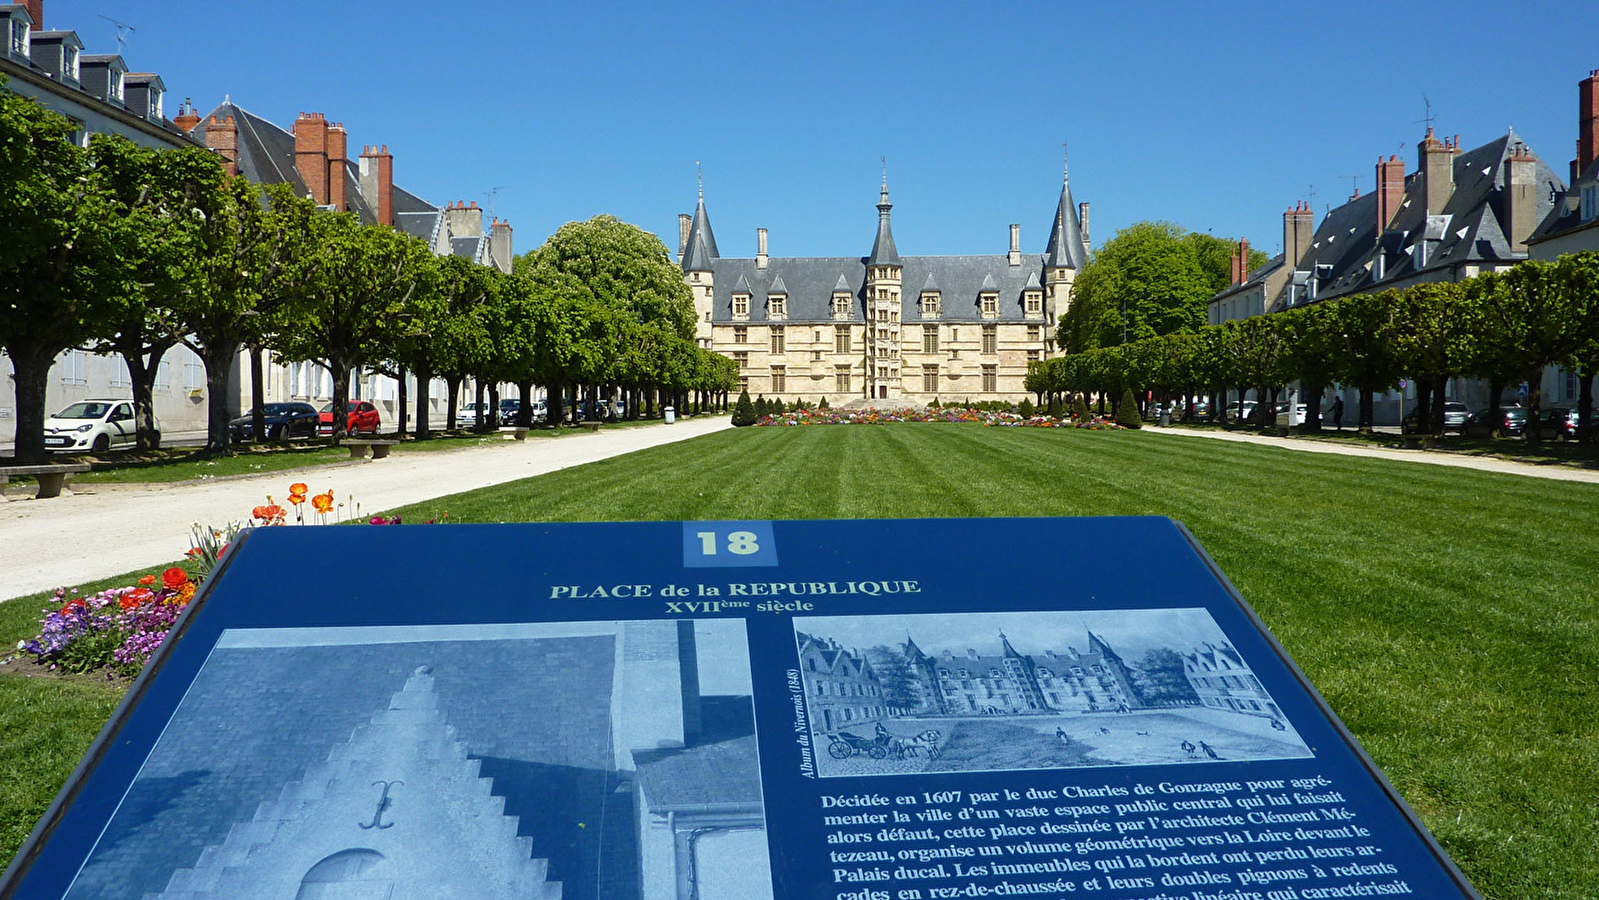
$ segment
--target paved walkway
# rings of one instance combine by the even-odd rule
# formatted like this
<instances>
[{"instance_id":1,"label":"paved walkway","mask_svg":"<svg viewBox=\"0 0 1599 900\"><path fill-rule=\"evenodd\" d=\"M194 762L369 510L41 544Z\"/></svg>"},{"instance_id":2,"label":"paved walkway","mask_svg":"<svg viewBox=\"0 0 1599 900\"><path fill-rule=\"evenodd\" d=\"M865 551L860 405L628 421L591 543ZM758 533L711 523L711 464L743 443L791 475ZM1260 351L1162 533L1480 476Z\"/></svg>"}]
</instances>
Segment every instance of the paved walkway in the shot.
<instances>
[{"instance_id":1,"label":"paved walkway","mask_svg":"<svg viewBox=\"0 0 1599 900\"><path fill-rule=\"evenodd\" d=\"M1376 447L1207 429L1165 428L1146 424L1142 430L1152 433L1172 436L1211 439L1268 446L1293 451L1384 459L1471 469L1480 471L1576 482L1599 483L1599 469L1588 469L1551 463L1539 463L1470 456L1446 452Z\"/></svg>"},{"instance_id":2,"label":"paved walkway","mask_svg":"<svg viewBox=\"0 0 1599 900\"><path fill-rule=\"evenodd\" d=\"M525 478L731 428L727 415L679 420L676 424L626 428L445 451L400 453L383 460L341 466L309 468L207 482L164 485L85 485L74 494L53 500L0 503L0 600L92 581L177 560L189 546L191 524L221 525L245 517L270 494L284 504L289 483L306 482L314 492L331 487L340 499L353 495L368 513Z\"/></svg>"}]
</instances>

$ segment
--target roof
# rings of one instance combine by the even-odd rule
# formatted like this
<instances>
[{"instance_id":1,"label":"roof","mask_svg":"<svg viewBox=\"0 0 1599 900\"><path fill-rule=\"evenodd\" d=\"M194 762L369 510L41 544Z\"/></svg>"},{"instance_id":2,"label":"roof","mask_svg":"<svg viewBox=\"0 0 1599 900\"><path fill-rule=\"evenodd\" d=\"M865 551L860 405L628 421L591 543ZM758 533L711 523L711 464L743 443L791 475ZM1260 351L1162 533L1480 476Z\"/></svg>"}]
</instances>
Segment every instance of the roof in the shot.
<instances>
[{"instance_id":1,"label":"roof","mask_svg":"<svg viewBox=\"0 0 1599 900\"><path fill-rule=\"evenodd\" d=\"M696 744L680 749L635 750L636 779L652 812L735 806L759 807L762 799L759 765L750 698L746 696L712 696L701 698L703 732Z\"/></svg>"},{"instance_id":2,"label":"roof","mask_svg":"<svg viewBox=\"0 0 1599 900\"><path fill-rule=\"evenodd\" d=\"M888 194L885 177L877 207L879 211L879 219L877 231L871 252L866 261L865 265L900 265L902 261L897 252L890 227L890 211L892 207Z\"/></svg>"},{"instance_id":3,"label":"roof","mask_svg":"<svg viewBox=\"0 0 1599 900\"><path fill-rule=\"evenodd\" d=\"M1066 267L1080 270L1085 264L1087 254L1082 235L1077 207L1072 198L1068 179L1063 176L1062 189L1055 216L1050 229L1050 238L1045 251L1046 266L1052 268Z\"/></svg>"},{"instance_id":4,"label":"roof","mask_svg":"<svg viewBox=\"0 0 1599 900\"><path fill-rule=\"evenodd\" d=\"M689 235L682 257L682 266L684 271L712 271L712 263L719 255L708 218L702 194L701 193L693 217Z\"/></svg>"},{"instance_id":5,"label":"roof","mask_svg":"<svg viewBox=\"0 0 1599 900\"><path fill-rule=\"evenodd\" d=\"M1552 204L1549 212L1535 229L1528 243L1535 243L1578 230L1599 226L1599 218L1582 219L1580 201L1582 189L1599 183L1599 158L1595 158L1585 171L1581 172L1565 192Z\"/></svg>"},{"instance_id":6,"label":"roof","mask_svg":"<svg viewBox=\"0 0 1599 900\"><path fill-rule=\"evenodd\" d=\"M233 117L238 131L237 140L239 171L247 178L260 184L287 183L293 186L296 194L303 196L308 189L294 165L294 136L270 121L247 111L230 101L225 101L202 118L192 133L203 142L211 119L225 120L229 116Z\"/></svg>"}]
</instances>

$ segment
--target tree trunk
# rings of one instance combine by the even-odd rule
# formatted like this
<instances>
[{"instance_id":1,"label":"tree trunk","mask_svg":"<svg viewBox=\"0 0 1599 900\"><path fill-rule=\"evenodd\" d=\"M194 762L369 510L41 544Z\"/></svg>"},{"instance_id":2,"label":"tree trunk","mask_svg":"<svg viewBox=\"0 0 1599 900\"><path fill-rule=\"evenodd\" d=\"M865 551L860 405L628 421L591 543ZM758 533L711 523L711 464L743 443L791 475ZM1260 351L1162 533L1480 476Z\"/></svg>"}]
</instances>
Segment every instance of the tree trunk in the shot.
<instances>
[{"instance_id":1,"label":"tree trunk","mask_svg":"<svg viewBox=\"0 0 1599 900\"><path fill-rule=\"evenodd\" d=\"M1580 367L1579 382L1578 421L1576 440L1581 442L1590 440L1593 433L1593 385L1594 377L1589 366L1585 364Z\"/></svg>"},{"instance_id":2,"label":"tree trunk","mask_svg":"<svg viewBox=\"0 0 1599 900\"><path fill-rule=\"evenodd\" d=\"M487 407L489 388L480 378L475 384L474 397L477 412L474 425L474 431L483 432L489 427L489 411Z\"/></svg>"},{"instance_id":3,"label":"tree trunk","mask_svg":"<svg viewBox=\"0 0 1599 900\"><path fill-rule=\"evenodd\" d=\"M446 430L453 431L458 427L457 411L459 395L462 384L462 376L456 375L447 378L447 395Z\"/></svg>"},{"instance_id":4,"label":"tree trunk","mask_svg":"<svg viewBox=\"0 0 1599 900\"><path fill-rule=\"evenodd\" d=\"M416 440L425 440L430 437L429 428L429 410L431 402L431 382L433 375L430 369L420 368L415 370L418 383L416 402L416 413L415 436Z\"/></svg>"},{"instance_id":5,"label":"tree trunk","mask_svg":"<svg viewBox=\"0 0 1599 900\"><path fill-rule=\"evenodd\" d=\"M1536 444L1542 441L1541 425L1542 389L1542 368L1538 367L1530 371L1524 379L1528 387L1528 404L1526 429L1527 441L1532 444Z\"/></svg>"},{"instance_id":6,"label":"tree trunk","mask_svg":"<svg viewBox=\"0 0 1599 900\"><path fill-rule=\"evenodd\" d=\"M248 348L251 378L252 406L252 432L256 441L260 441L266 438L265 413L264 409L265 401L264 369L262 353L262 348L258 345L250 345Z\"/></svg>"},{"instance_id":7,"label":"tree trunk","mask_svg":"<svg viewBox=\"0 0 1599 900\"><path fill-rule=\"evenodd\" d=\"M402 437L407 434L407 410L409 399L409 393L405 367L396 367L397 391L397 434Z\"/></svg>"},{"instance_id":8,"label":"tree trunk","mask_svg":"<svg viewBox=\"0 0 1599 900\"><path fill-rule=\"evenodd\" d=\"M500 424L498 419L499 411L499 397L498 382L488 385L488 397L484 414L480 417L480 421L488 427L494 427Z\"/></svg>"},{"instance_id":9,"label":"tree trunk","mask_svg":"<svg viewBox=\"0 0 1599 900\"><path fill-rule=\"evenodd\" d=\"M46 400L49 372L54 360L54 354L34 353L18 353L8 348L14 371L13 377L17 409L14 462L20 464L41 464L49 461L44 442L44 424L47 417Z\"/></svg>"},{"instance_id":10,"label":"tree trunk","mask_svg":"<svg viewBox=\"0 0 1599 900\"><path fill-rule=\"evenodd\" d=\"M1303 427L1307 432L1318 433L1322 430L1321 419L1321 400L1325 390L1325 385L1306 385L1302 383L1302 387L1306 401L1306 415Z\"/></svg>"},{"instance_id":11,"label":"tree trunk","mask_svg":"<svg viewBox=\"0 0 1599 900\"><path fill-rule=\"evenodd\" d=\"M340 446L348 428L349 420L348 408L349 404L350 366L341 359L329 359L324 361L330 373L333 390L332 405L331 437L334 446Z\"/></svg>"},{"instance_id":12,"label":"tree trunk","mask_svg":"<svg viewBox=\"0 0 1599 900\"><path fill-rule=\"evenodd\" d=\"M1371 433L1373 426L1374 404L1374 389L1363 386L1359 390L1359 402L1357 418L1357 430L1363 434Z\"/></svg>"},{"instance_id":13,"label":"tree trunk","mask_svg":"<svg viewBox=\"0 0 1599 900\"><path fill-rule=\"evenodd\" d=\"M153 406L154 381L162 358L175 342L162 342L151 346L147 359L136 352L131 356L122 353L129 371L135 411L136 447L140 450L152 450L160 448L161 435L156 427Z\"/></svg>"},{"instance_id":14,"label":"tree trunk","mask_svg":"<svg viewBox=\"0 0 1599 900\"><path fill-rule=\"evenodd\" d=\"M230 370L239 348L237 344L236 345L205 346L200 354L206 373L206 399L208 411L208 421L206 451L211 452L230 453L230 439L229 424L231 416L227 406Z\"/></svg>"},{"instance_id":15,"label":"tree trunk","mask_svg":"<svg viewBox=\"0 0 1599 900\"><path fill-rule=\"evenodd\" d=\"M564 416L563 401L564 384L557 380L550 383L547 387L547 398L546 423L552 425L559 425Z\"/></svg>"},{"instance_id":16,"label":"tree trunk","mask_svg":"<svg viewBox=\"0 0 1599 900\"><path fill-rule=\"evenodd\" d=\"M1415 382L1417 395L1415 408L1416 420L1415 433L1431 433L1431 403L1434 386L1432 380L1428 378L1417 378Z\"/></svg>"}]
</instances>

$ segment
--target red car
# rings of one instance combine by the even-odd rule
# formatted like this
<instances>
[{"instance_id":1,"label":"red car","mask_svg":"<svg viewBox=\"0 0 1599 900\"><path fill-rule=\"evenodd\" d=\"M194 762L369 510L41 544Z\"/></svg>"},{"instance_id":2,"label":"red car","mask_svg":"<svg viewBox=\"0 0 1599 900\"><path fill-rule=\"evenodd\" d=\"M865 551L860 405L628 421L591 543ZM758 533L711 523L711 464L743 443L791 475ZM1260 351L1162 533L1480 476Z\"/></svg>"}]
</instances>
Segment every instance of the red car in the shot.
<instances>
[{"instance_id":1,"label":"red car","mask_svg":"<svg viewBox=\"0 0 1599 900\"><path fill-rule=\"evenodd\" d=\"M368 401L352 401L347 402L347 418L345 428L345 436L361 433L377 434L380 422L380 414L373 404ZM317 431L318 435L331 435L333 425L333 403L329 402L322 407L319 413Z\"/></svg>"}]
</instances>

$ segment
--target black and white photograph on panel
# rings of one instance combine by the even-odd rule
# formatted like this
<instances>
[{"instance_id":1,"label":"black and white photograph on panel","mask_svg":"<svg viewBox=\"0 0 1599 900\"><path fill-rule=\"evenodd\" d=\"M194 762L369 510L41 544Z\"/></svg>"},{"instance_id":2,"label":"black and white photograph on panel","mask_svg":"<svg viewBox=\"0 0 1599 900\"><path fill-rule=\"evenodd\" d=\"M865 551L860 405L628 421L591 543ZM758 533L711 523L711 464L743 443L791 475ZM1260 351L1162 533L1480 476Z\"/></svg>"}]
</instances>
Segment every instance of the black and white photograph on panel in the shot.
<instances>
[{"instance_id":1,"label":"black and white photograph on panel","mask_svg":"<svg viewBox=\"0 0 1599 900\"><path fill-rule=\"evenodd\" d=\"M68 900L346 900L353 898L538 898L542 900L769 898L772 894L744 622L723 619L495 625L231 630L224 632L66 894Z\"/></svg>"},{"instance_id":2,"label":"black and white photograph on panel","mask_svg":"<svg viewBox=\"0 0 1599 900\"><path fill-rule=\"evenodd\" d=\"M1207 611L1197 608L794 618L796 642L818 772L822 777L1193 763L1310 757L1311 751Z\"/></svg>"}]
</instances>

